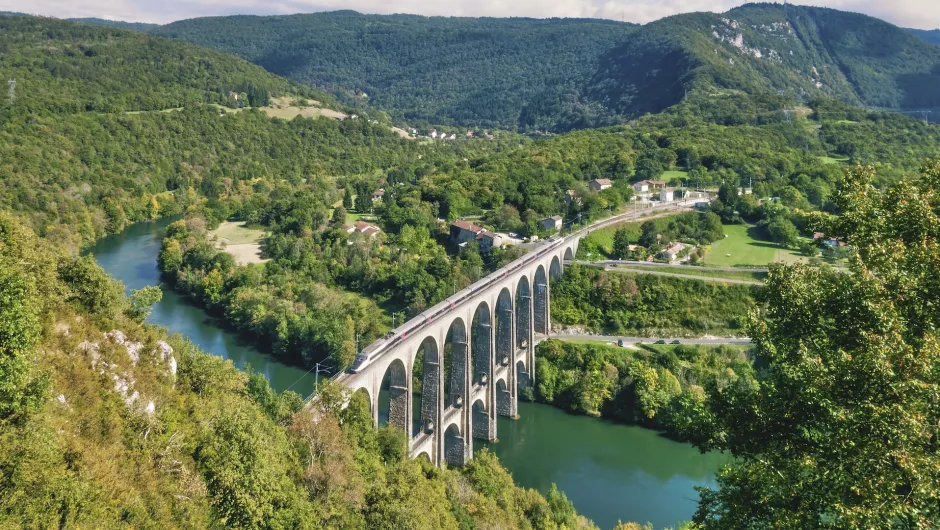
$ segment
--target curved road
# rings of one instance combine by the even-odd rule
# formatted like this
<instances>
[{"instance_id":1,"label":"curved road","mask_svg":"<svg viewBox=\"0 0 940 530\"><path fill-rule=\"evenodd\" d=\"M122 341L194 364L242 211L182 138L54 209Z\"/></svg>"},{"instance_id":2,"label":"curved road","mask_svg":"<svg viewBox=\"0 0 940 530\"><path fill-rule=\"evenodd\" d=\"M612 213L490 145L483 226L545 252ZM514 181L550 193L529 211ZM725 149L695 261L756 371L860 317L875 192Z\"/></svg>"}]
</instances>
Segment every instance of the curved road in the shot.
<instances>
[{"instance_id":1,"label":"curved road","mask_svg":"<svg viewBox=\"0 0 940 530\"><path fill-rule=\"evenodd\" d=\"M566 339L585 340L592 340L617 343L619 340L623 340L624 344L636 344L640 343L651 344L662 339L668 343L678 340L681 344L692 345L733 345L744 346L752 344L751 340L746 337L725 337L697 338L663 338L614 336L581 334L551 334L548 338L562 340Z\"/></svg>"},{"instance_id":2,"label":"curved road","mask_svg":"<svg viewBox=\"0 0 940 530\"><path fill-rule=\"evenodd\" d=\"M625 260L607 260L589 261L577 260L575 263L587 265L624 266L636 266L651 267L670 268L680 270L684 269L708 271L736 272L769 273L769 268L753 267L714 267L680 264Z\"/></svg>"},{"instance_id":3,"label":"curved road","mask_svg":"<svg viewBox=\"0 0 940 530\"><path fill-rule=\"evenodd\" d=\"M711 277L676 273L642 270L605 266L598 264L594 264L587 262L584 263L578 262L586 266L604 267L605 271L652 275L704 281L709 282L755 286L763 285L761 281L721 278L715 278Z\"/></svg>"}]
</instances>

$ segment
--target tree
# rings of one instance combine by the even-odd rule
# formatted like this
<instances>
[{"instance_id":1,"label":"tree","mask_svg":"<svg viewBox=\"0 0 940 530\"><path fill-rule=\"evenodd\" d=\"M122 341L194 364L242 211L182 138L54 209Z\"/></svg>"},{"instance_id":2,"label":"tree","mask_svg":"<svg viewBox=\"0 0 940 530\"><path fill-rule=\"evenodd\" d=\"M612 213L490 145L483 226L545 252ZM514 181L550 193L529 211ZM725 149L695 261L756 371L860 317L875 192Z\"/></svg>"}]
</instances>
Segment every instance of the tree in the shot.
<instances>
[{"instance_id":1,"label":"tree","mask_svg":"<svg viewBox=\"0 0 940 530\"><path fill-rule=\"evenodd\" d=\"M334 209L331 220L332 224L336 226L341 226L346 222L347 210L341 206Z\"/></svg>"},{"instance_id":2,"label":"tree","mask_svg":"<svg viewBox=\"0 0 940 530\"><path fill-rule=\"evenodd\" d=\"M141 289L134 290L130 298L130 307L125 311L128 317L138 322L142 322L150 315L153 305L160 302L163 294L161 289L156 286L148 286Z\"/></svg>"},{"instance_id":3,"label":"tree","mask_svg":"<svg viewBox=\"0 0 940 530\"><path fill-rule=\"evenodd\" d=\"M776 217L768 224L767 228L773 241L784 247L789 248L797 246L799 242L799 233L795 226L790 220L783 217Z\"/></svg>"},{"instance_id":4,"label":"tree","mask_svg":"<svg viewBox=\"0 0 940 530\"><path fill-rule=\"evenodd\" d=\"M115 318L127 306L123 290L123 285L109 276L90 256L63 259L59 266L59 276L70 289L69 300L77 303L96 315L107 318Z\"/></svg>"},{"instance_id":5,"label":"tree","mask_svg":"<svg viewBox=\"0 0 940 530\"><path fill-rule=\"evenodd\" d=\"M614 233L613 247L612 251L615 258L623 260L628 258L630 254L630 239L628 230L624 228L620 228Z\"/></svg>"},{"instance_id":6,"label":"tree","mask_svg":"<svg viewBox=\"0 0 940 530\"><path fill-rule=\"evenodd\" d=\"M363 180L356 183L355 188L356 192L355 205L355 209L360 213L366 213L370 211L372 207L372 196L374 192L373 186L369 181Z\"/></svg>"},{"instance_id":7,"label":"tree","mask_svg":"<svg viewBox=\"0 0 940 530\"><path fill-rule=\"evenodd\" d=\"M640 245L649 248L659 243L659 231L656 222L652 220L648 220L641 225L641 236L639 242Z\"/></svg>"},{"instance_id":8,"label":"tree","mask_svg":"<svg viewBox=\"0 0 940 530\"><path fill-rule=\"evenodd\" d=\"M344 193L342 205L346 210L350 210L354 207L353 200L353 192L352 187L347 184L344 189Z\"/></svg>"},{"instance_id":9,"label":"tree","mask_svg":"<svg viewBox=\"0 0 940 530\"><path fill-rule=\"evenodd\" d=\"M766 309L750 323L749 334L766 366L756 383L731 385L708 396L715 436L701 448L728 450L734 458L718 475L718 490L704 488L695 520L706 529L769 528L883 528L926 529L940 526L940 457L937 450L940 347L938 340L940 289L940 222L936 214L940 209L940 162L927 167L920 183L902 182L883 192L873 188L874 169L861 166L849 172L835 199L842 213L836 218L815 215L816 228L846 241L856 250L847 273L801 265L773 267L765 284Z\"/></svg>"}]
</instances>

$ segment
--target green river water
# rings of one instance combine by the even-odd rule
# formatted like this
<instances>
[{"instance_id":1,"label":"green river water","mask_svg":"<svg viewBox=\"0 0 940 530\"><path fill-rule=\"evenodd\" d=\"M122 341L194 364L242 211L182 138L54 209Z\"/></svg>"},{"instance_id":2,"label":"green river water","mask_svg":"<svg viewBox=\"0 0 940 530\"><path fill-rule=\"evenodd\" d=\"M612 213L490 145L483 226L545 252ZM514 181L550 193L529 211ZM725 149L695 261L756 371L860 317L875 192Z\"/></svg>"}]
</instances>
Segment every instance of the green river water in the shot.
<instances>
[{"instance_id":1,"label":"green river water","mask_svg":"<svg viewBox=\"0 0 940 530\"><path fill-rule=\"evenodd\" d=\"M574 502L578 511L595 521L602 528L610 528L620 521L652 522L657 529L690 519L695 510L697 497L694 486L714 484L714 472L727 458L721 455L702 455L690 446L670 441L649 430L569 414L545 405L520 403L518 421L500 417L498 425L498 443L490 444L490 448L511 472L517 484L547 492L553 482ZM302 368L285 364L255 349L202 310L165 287L163 300L155 306L148 321L186 336L204 351L230 359L240 368L248 365L267 376L273 388L280 391L290 388L304 395L310 394L314 387L314 376ZM160 276L156 263L160 246L159 233L171 220L133 225L121 233L101 240L90 250L100 265L129 289L160 284Z\"/></svg>"}]
</instances>

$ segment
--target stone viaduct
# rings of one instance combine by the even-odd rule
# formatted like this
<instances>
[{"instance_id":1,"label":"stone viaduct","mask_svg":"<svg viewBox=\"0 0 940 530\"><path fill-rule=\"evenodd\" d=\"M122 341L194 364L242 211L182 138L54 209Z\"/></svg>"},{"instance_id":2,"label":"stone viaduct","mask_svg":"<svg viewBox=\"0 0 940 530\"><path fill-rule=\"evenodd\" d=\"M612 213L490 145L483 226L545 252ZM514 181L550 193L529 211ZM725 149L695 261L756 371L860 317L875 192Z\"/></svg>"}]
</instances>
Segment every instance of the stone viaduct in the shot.
<instances>
[{"instance_id":1,"label":"stone viaduct","mask_svg":"<svg viewBox=\"0 0 940 530\"><path fill-rule=\"evenodd\" d=\"M433 463L461 466L472 457L473 439L495 440L497 415L515 417L519 398L532 390L534 383L534 346L550 332L550 283L562 274L565 263L574 260L580 239L590 231L634 216L630 214L610 218L563 238L558 237L547 240L527 254L413 318L361 352L350 369L337 375L334 380L355 391L367 393L375 425L390 424L408 433L410 457L426 456Z\"/></svg>"}]
</instances>

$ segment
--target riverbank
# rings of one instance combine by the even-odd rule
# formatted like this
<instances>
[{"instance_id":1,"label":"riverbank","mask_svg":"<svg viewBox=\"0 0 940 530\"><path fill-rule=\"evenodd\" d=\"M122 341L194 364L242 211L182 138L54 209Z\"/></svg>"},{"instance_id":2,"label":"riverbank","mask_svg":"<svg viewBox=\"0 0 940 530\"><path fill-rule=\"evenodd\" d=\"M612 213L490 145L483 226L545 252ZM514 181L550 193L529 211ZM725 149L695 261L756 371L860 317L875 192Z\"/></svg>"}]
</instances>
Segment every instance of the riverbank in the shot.
<instances>
[{"instance_id":1,"label":"riverbank","mask_svg":"<svg viewBox=\"0 0 940 530\"><path fill-rule=\"evenodd\" d=\"M161 236L164 229L178 218L165 218L154 222L134 224L120 233L103 238L90 247L88 251L108 274L124 283L128 291L158 284L163 292L163 299L153 307L146 322L167 328L172 333L178 333L186 337L202 350L232 361L238 368L243 369L250 365L253 371L264 374L273 389L279 392L291 389L305 396L313 392L315 385L315 375L299 367L286 364L269 355L261 353L248 342L226 329L213 317L168 286L162 284L161 274L156 264L161 246Z\"/></svg>"}]
</instances>

